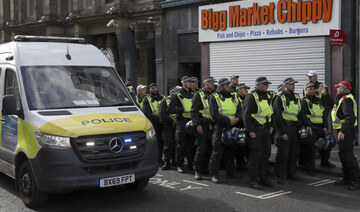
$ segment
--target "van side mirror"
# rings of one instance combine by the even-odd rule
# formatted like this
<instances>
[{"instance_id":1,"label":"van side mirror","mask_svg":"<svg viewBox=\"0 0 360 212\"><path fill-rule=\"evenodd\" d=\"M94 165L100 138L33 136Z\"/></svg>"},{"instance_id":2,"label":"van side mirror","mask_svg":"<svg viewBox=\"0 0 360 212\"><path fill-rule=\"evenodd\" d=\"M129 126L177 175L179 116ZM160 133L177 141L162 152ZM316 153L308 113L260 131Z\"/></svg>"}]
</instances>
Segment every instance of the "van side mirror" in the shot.
<instances>
[{"instance_id":1,"label":"van side mirror","mask_svg":"<svg viewBox=\"0 0 360 212\"><path fill-rule=\"evenodd\" d=\"M24 117L23 111L16 108L16 99L14 95L7 95L5 96L4 96L3 100L2 115L16 115L23 119Z\"/></svg>"}]
</instances>

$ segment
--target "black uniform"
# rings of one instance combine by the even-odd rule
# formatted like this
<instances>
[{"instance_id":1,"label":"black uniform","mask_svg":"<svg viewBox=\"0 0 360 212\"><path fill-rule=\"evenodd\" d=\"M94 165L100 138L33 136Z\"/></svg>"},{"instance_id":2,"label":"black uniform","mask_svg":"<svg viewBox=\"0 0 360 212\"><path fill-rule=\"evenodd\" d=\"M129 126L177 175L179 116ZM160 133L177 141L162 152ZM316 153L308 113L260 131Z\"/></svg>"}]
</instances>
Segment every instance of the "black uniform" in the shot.
<instances>
[{"instance_id":1,"label":"black uniform","mask_svg":"<svg viewBox=\"0 0 360 212\"><path fill-rule=\"evenodd\" d=\"M236 161L237 169L241 170L246 169L248 156L248 150L247 146L237 147L236 157ZM238 95L238 97L243 109L243 105L245 100L245 96ZM242 122L242 126L240 127L245 127Z\"/></svg>"},{"instance_id":2,"label":"black uniform","mask_svg":"<svg viewBox=\"0 0 360 212\"><path fill-rule=\"evenodd\" d=\"M168 113L173 114L177 114L176 127L175 137L176 143L176 159L177 167L183 167L184 163L184 155L187 154L187 162L188 168L193 169L192 165L194 160L195 154L195 144L194 146L195 136L191 135L185 131L185 126L187 122L191 120L190 118L185 118L182 114L184 111L184 109L178 95L178 92L182 98L193 99L194 92L190 89L187 91L183 88L178 91L176 95L173 96L167 110Z\"/></svg>"},{"instance_id":3,"label":"black uniform","mask_svg":"<svg viewBox=\"0 0 360 212\"><path fill-rule=\"evenodd\" d=\"M295 95L299 95L294 93L288 93L284 90L279 96L275 98L274 103L274 113L275 123L277 131L276 138L276 144L278 148L276 157L275 170L277 177L283 180L287 178L288 173L290 177L297 177L296 173L297 161L299 157L300 152L300 148L298 139L298 135L297 131L300 126L299 122L294 122L283 119L282 114L284 110L282 101L281 96L286 96L286 102L294 101L296 102L298 101ZM303 107L297 116L300 121L306 126L312 126L311 122L306 116L304 112L304 108ZM289 140L285 141L280 137L285 134L287 134Z\"/></svg>"},{"instance_id":4,"label":"black uniform","mask_svg":"<svg viewBox=\"0 0 360 212\"><path fill-rule=\"evenodd\" d=\"M196 148L196 152L193 165L195 171L201 172L208 170L209 157L211 150L211 126L212 122L210 118L204 118L200 110L205 109L198 91L194 96L192 101L191 116L194 125L196 126L201 125L203 130L203 134L198 134L196 137L195 144ZM204 98L208 100L213 91L208 91L203 88L201 91L204 92Z\"/></svg>"},{"instance_id":5,"label":"black uniform","mask_svg":"<svg viewBox=\"0 0 360 212\"><path fill-rule=\"evenodd\" d=\"M164 143L163 154L163 159L165 163L170 163L170 160L175 158L175 119L173 119L167 111L168 106L166 101L170 101L171 97L169 96L162 100L162 101L159 108L159 117L160 117L162 121L162 125L163 129L162 134Z\"/></svg>"},{"instance_id":6,"label":"black uniform","mask_svg":"<svg viewBox=\"0 0 360 212\"><path fill-rule=\"evenodd\" d=\"M315 164L316 148L315 143L319 138L324 137L323 129L328 127L327 116L324 112L323 115L323 122L321 123L312 123L312 133L311 140L307 142L300 142L301 152L300 150L299 160L299 164L305 167L308 172L315 172ZM303 108L306 115L310 115L311 114L307 100L312 104L319 104L324 107L325 107L322 100L314 95L313 96L309 95L307 95L302 99L301 103L301 107ZM323 150L320 152L330 152L330 150ZM324 98L331 98L328 96Z\"/></svg>"},{"instance_id":7,"label":"black uniform","mask_svg":"<svg viewBox=\"0 0 360 212\"><path fill-rule=\"evenodd\" d=\"M258 113L258 107L256 103L255 99L252 93L256 92L259 97L259 101L267 100L270 106L272 100L269 92L263 92L256 88L256 89L246 96L245 98L243 110L243 119L247 132L253 132L256 134L256 138L251 138L249 135L248 148L249 152L248 165L248 170L249 174L250 184L258 183L260 177L261 182L268 179L267 175L268 169L268 160L271 154L271 140L269 130L272 124L273 114L270 121L262 126L257 120L250 115Z\"/></svg>"},{"instance_id":8,"label":"black uniform","mask_svg":"<svg viewBox=\"0 0 360 212\"><path fill-rule=\"evenodd\" d=\"M209 101L210 108L210 112L215 124L214 129L212 135L212 141L213 149L211 155L209 167L211 175L216 176L220 168L221 159L224 155L224 160L226 169L228 173L233 171L233 166L236 150L235 144L232 146L225 146L222 141L222 135L223 129L230 129L235 126L230 126L230 118L219 113L219 107L214 96L211 94ZM225 98L234 98L233 102L236 100L236 96L231 93L219 91L215 93L217 93ZM236 111L235 118L239 118L241 122L241 104L239 103Z\"/></svg>"},{"instance_id":9,"label":"black uniform","mask_svg":"<svg viewBox=\"0 0 360 212\"><path fill-rule=\"evenodd\" d=\"M341 161L342 167L342 176L345 182L354 182L360 185L360 171L358 163L356 158L354 155L353 147L353 143L355 139L356 127L354 126L356 121L356 116L355 116L353 107L354 107L353 101L345 96L346 94L341 94L337 96L336 100L337 104L341 98L345 98L344 99L338 110L337 115L338 119L346 119L342 126L338 132L340 131L344 133L344 140L338 141L339 149L339 156Z\"/></svg>"},{"instance_id":10,"label":"black uniform","mask_svg":"<svg viewBox=\"0 0 360 212\"><path fill-rule=\"evenodd\" d=\"M147 97L145 97L143 101L143 111L146 116L152 123L155 129L155 131L158 143L159 151L159 162L161 166L163 162L162 159L162 154L164 143L161 135L162 133L162 126L160 117L157 115L153 114L149 101ZM151 94L147 95L151 97L151 101L159 101L165 98L163 96L159 94L154 95Z\"/></svg>"}]
</instances>

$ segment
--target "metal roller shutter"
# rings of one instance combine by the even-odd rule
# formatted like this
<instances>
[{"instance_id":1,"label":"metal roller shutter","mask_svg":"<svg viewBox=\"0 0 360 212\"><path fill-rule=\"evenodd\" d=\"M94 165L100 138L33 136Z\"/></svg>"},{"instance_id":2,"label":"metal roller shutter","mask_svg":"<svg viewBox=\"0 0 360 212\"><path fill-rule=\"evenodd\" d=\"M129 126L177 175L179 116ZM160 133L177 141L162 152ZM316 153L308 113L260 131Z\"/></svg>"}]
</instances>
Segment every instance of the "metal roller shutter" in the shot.
<instances>
[{"instance_id":1,"label":"metal roller shutter","mask_svg":"<svg viewBox=\"0 0 360 212\"><path fill-rule=\"evenodd\" d=\"M210 75L218 79L236 74L240 76L239 83L245 83L253 89L255 80L258 76L265 76L273 83L268 89L276 91L276 87L287 77L291 77L300 82L296 84L295 91L302 95L302 90L303 86L308 80L306 75L310 69L318 72L318 81L325 82L325 37L311 37L309 38L275 39L269 40L258 40L230 42L220 42L210 43Z\"/></svg>"}]
</instances>

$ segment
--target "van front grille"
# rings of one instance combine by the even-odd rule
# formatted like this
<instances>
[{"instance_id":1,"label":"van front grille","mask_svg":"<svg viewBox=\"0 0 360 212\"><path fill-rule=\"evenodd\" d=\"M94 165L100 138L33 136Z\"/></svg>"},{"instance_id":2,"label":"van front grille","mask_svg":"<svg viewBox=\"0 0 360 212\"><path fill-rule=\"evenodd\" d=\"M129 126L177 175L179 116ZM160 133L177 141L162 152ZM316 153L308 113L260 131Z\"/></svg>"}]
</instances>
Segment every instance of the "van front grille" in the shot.
<instances>
[{"instance_id":1,"label":"van front grille","mask_svg":"<svg viewBox=\"0 0 360 212\"><path fill-rule=\"evenodd\" d=\"M146 136L145 132L131 132L129 133L113 134L105 135L85 136L74 139L73 138L71 142L73 147L78 155L83 161L90 162L100 162L112 160L116 161L124 159L131 159L140 157L144 152L146 144Z\"/></svg>"}]
</instances>

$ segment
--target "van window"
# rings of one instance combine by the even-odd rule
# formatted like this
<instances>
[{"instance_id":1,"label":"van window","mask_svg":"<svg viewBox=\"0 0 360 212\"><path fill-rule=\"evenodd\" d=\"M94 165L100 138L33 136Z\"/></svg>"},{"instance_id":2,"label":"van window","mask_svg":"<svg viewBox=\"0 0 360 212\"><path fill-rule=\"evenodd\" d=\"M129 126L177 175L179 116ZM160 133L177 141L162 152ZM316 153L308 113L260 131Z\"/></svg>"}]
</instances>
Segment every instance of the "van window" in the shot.
<instances>
[{"instance_id":1,"label":"van window","mask_svg":"<svg viewBox=\"0 0 360 212\"><path fill-rule=\"evenodd\" d=\"M4 95L14 95L16 98L16 108L19 109L20 109L20 97L19 88L17 80L17 77L15 71L8 69L6 69L5 84L5 91Z\"/></svg>"},{"instance_id":2,"label":"van window","mask_svg":"<svg viewBox=\"0 0 360 212\"><path fill-rule=\"evenodd\" d=\"M107 67L95 67L73 66L28 66L26 67L21 67L21 71L26 95L29 107L30 110L51 109L71 108L92 107L106 107L111 106L134 105L134 104L125 87L116 73L113 68Z\"/></svg>"}]
</instances>

